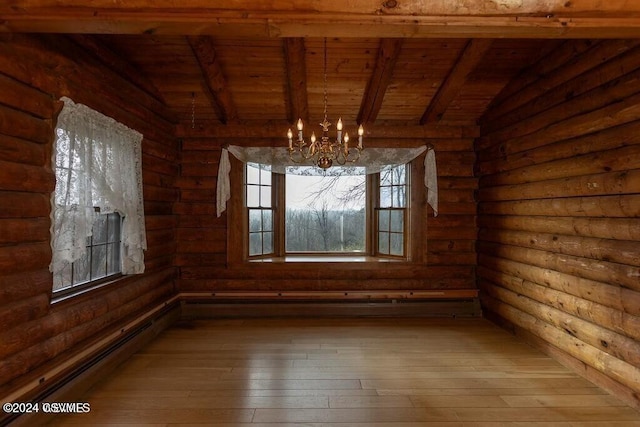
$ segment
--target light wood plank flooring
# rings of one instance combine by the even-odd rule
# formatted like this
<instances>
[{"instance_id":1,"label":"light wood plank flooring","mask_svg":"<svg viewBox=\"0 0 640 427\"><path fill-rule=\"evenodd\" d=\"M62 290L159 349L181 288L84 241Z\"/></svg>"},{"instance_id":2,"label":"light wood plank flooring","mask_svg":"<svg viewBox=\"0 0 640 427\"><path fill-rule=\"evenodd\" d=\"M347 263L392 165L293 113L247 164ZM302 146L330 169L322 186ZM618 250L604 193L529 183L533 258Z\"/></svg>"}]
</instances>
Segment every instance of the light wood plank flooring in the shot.
<instances>
[{"instance_id":1,"label":"light wood plank flooring","mask_svg":"<svg viewBox=\"0 0 640 427\"><path fill-rule=\"evenodd\" d=\"M129 360L111 377L95 386L82 400L91 403L91 413L66 416L54 420L53 425L143 425L166 426L182 425L251 426L372 426L444 426L448 427L513 426L563 427L640 426L640 414L538 351L530 347L484 319L233 319L183 322L166 331L156 340Z\"/></svg>"}]
</instances>

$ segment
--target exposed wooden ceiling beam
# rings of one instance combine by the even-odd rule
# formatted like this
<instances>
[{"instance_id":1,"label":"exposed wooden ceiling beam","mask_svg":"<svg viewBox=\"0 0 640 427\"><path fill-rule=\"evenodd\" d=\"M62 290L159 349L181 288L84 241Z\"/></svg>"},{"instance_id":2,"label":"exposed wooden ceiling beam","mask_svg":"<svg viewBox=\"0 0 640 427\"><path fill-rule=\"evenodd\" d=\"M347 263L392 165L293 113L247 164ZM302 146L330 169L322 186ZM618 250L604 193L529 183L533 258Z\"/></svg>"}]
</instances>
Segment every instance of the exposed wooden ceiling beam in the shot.
<instances>
[{"instance_id":1,"label":"exposed wooden ceiling beam","mask_svg":"<svg viewBox=\"0 0 640 427\"><path fill-rule=\"evenodd\" d=\"M197 35L269 37L368 37L391 38L395 37L524 38L631 38L640 36L640 3L626 0L510 0L478 2L466 2L463 8L458 1L405 2L370 0L328 0L272 1L248 0L244 2L216 2L214 8L210 0L77 0L62 2L58 0L5 0L0 7L0 32L92 33Z\"/></svg>"},{"instance_id":2,"label":"exposed wooden ceiling beam","mask_svg":"<svg viewBox=\"0 0 640 427\"><path fill-rule=\"evenodd\" d=\"M303 121L308 122L309 116L309 109L307 93L307 81L305 57L305 46L303 38L285 38L283 41L283 47L285 56L287 87L288 91L287 95L289 108L287 112L289 122L292 124L296 122L298 118L302 118Z\"/></svg>"},{"instance_id":3,"label":"exposed wooden ceiling beam","mask_svg":"<svg viewBox=\"0 0 640 427\"><path fill-rule=\"evenodd\" d=\"M237 109L234 102L218 60L217 55L213 41L210 37L204 36L193 37L189 36L187 39L200 65L206 85L206 91L210 98L214 109L219 112L219 118L222 123L235 123L238 119Z\"/></svg>"},{"instance_id":4,"label":"exposed wooden ceiling beam","mask_svg":"<svg viewBox=\"0 0 640 427\"><path fill-rule=\"evenodd\" d=\"M461 53L456 62L432 99L429 105L426 109L420 121L420 124L432 123L439 121L444 113L451 103L460 92L469 75L475 68L482 59L492 44L492 39L475 39L469 41Z\"/></svg>"},{"instance_id":5,"label":"exposed wooden ceiling beam","mask_svg":"<svg viewBox=\"0 0 640 427\"><path fill-rule=\"evenodd\" d=\"M370 123L374 122L380 110L386 90L391 80L393 70L401 49L403 39L382 39L379 47L376 61L372 75L368 82L362 101L357 120L358 124Z\"/></svg>"}]
</instances>

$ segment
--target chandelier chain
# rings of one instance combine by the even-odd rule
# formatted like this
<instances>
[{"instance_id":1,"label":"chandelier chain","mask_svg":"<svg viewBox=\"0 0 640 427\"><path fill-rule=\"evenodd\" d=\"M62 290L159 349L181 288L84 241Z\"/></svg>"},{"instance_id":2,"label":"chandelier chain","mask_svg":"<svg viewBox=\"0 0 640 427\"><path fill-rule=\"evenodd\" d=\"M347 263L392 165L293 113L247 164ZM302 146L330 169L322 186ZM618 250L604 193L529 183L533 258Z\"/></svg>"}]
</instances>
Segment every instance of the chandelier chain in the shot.
<instances>
[{"instance_id":1,"label":"chandelier chain","mask_svg":"<svg viewBox=\"0 0 640 427\"><path fill-rule=\"evenodd\" d=\"M323 93L324 115L325 123L327 120L327 105L328 101L327 86L327 40L328 39L324 38L324 52L323 75L323 82L324 86Z\"/></svg>"}]
</instances>

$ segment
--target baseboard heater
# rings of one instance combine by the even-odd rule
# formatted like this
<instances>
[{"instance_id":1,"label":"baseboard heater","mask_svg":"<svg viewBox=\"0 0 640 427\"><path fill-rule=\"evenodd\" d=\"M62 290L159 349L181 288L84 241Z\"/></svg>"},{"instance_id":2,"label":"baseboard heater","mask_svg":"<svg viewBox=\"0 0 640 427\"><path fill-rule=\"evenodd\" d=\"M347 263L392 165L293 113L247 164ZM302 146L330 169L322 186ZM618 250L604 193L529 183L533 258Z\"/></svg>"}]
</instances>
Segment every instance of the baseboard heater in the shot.
<instances>
[{"instance_id":1,"label":"baseboard heater","mask_svg":"<svg viewBox=\"0 0 640 427\"><path fill-rule=\"evenodd\" d=\"M480 317L481 313L477 290L435 290L431 291L314 291L302 292L298 291L268 292L213 292L181 293L182 317L190 319L224 317L392 317L396 316L407 317Z\"/></svg>"},{"instance_id":2,"label":"baseboard heater","mask_svg":"<svg viewBox=\"0 0 640 427\"><path fill-rule=\"evenodd\" d=\"M117 352L124 348L129 343L138 338L152 327L158 320L179 307L179 301L176 297L153 308L120 328L108 336L59 365L14 392L9 396L5 397L5 401L24 401L27 395L29 402L45 402L51 400L55 396L54 400L61 400L55 395L88 373L94 368L108 360ZM0 426L6 426L14 422L25 421L29 426L28 415L10 414L0 419ZM35 390L50 381L43 390L34 395L30 395ZM130 353L124 356L129 357Z\"/></svg>"}]
</instances>

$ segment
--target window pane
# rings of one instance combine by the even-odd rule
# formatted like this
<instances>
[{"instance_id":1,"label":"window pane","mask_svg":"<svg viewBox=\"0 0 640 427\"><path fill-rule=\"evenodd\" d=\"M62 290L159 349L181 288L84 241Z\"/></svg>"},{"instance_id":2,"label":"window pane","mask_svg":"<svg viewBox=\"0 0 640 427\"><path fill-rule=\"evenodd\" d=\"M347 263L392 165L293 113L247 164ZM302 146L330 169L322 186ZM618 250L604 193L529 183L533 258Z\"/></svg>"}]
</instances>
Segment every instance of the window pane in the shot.
<instances>
[{"instance_id":1,"label":"window pane","mask_svg":"<svg viewBox=\"0 0 640 427\"><path fill-rule=\"evenodd\" d=\"M259 207L260 205L260 187L255 185L248 185L247 188L247 197L246 204L247 202L247 207Z\"/></svg>"},{"instance_id":2,"label":"window pane","mask_svg":"<svg viewBox=\"0 0 640 427\"><path fill-rule=\"evenodd\" d=\"M258 209L249 209L249 233L258 232L262 230L262 210Z\"/></svg>"},{"instance_id":3,"label":"window pane","mask_svg":"<svg viewBox=\"0 0 640 427\"><path fill-rule=\"evenodd\" d=\"M115 274L121 272L120 247L120 243L116 242L117 243L110 243L107 247L107 265L108 263L107 273L108 275Z\"/></svg>"},{"instance_id":4,"label":"window pane","mask_svg":"<svg viewBox=\"0 0 640 427\"><path fill-rule=\"evenodd\" d=\"M380 185L383 186L387 186L392 185L393 181L392 178L393 174L392 169L391 167L386 167L380 171Z\"/></svg>"},{"instance_id":5,"label":"window pane","mask_svg":"<svg viewBox=\"0 0 640 427\"><path fill-rule=\"evenodd\" d=\"M387 208L392 206L391 187L380 187L380 202L379 200L380 205L379 207L383 208Z\"/></svg>"},{"instance_id":6,"label":"window pane","mask_svg":"<svg viewBox=\"0 0 640 427\"><path fill-rule=\"evenodd\" d=\"M271 186L271 181L272 177L270 168L267 168L263 166L260 171L260 184L263 185L267 186Z\"/></svg>"},{"instance_id":7,"label":"window pane","mask_svg":"<svg viewBox=\"0 0 640 427\"><path fill-rule=\"evenodd\" d=\"M390 215L389 211L387 210L379 210L378 213L379 222L378 223L378 227L380 231L389 231Z\"/></svg>"},{"instance_id":8,"label":"window pane","mask_svg":"<svg viewBox=\"0 0 640 427\"><path fill-rule=\"evenodd\" d=\"M93 225L92 232L92 240L93 244L101 244L106 243L107 237L107 215L98 215Z\"/></svg>"},{"instance_id":9,"label":"window pane","mask_svg":"<svg viewBox=\"0 0 640 427\"><path fill-rule=\"evenodd\" d=\"M273 253L273 233L271 232L265 232L267 233L263 233L263 254L268 254Z\"/></svg>"},{"instance_id":10,"label":"window pane","mask_svg":"<svg viewBox=\"0 0 640 427\"><path fill-rule=\"evenodd\" d=\"M265 231L273 231L273 214L271 210L266 210L266 209L262 211L262 230Z\"/></svg>"},{"instance_id":11,"label":"window pane","mask_svg":"<svg viewBox=\"0 0 640 427\"><path fill-rule=\"evenodd\" d=\"M107 261L106 245L101 245L92 247L91 252L91 278L94 279L100 278L106 276L106 259Z\"/></svg>"},{"instance_id":12,"label":"window pane","mask_svg":"<svg viewBox=\"0 0 640 427\"><path fill-rule=\"evenodd\" d=\"M402 233L404 229L404 210L393 210L389 212L391 217L390 220L390 230L394 232Z\"/></svg>"},{"instance_id":13,"label":"window pane","mask_svg":"<svg viewBox=\"0 0 640 427\"><path fill-rule=\"evenodd\" d=\"M332 167L332 172L338 173L344 170L344 175L315 175L316 168L309 168L310 175L300 175L286 174L285 179L286 198L285 227L285 246L287 252L364 252L366 244L366 175L348 175L346 170L339 167Z\"/></svg>"},{"instance_id":14,"label":"window pane","mask_svg":"<svg viewBox=\"0 0 640 427\"><path fill-rule=\"evenodd\" d=\"M73 263L73 285L88 282L90 279L90 266L89 262L92 250L88 249L84 256Z\"/></svg>"},{"instance_id":15,"label":"window pane","mask_svg":"<svg viewBox=\"0 0 640 427\"><path fill-rule=\"evenodd\" d=\"M404 255L403 244L403 235L401 234L394 233L390 235L390 254L400 256Z\"/></svg>"},{"instance_id":16,"label":"window pane","mask_svg":"<svg viewBox=\"0 0 640 427\"><path fill-rule=\"evenodd\" d=\"M389 233L387 232L379 232L378 235L378 252L382 254L389 254Z\"/></svg>"},{"instance_id":17,"label":"window pane","mask_svg":"<svg viewBox=\"0 0 640 427\"><path fill-rule=\"evenodd\" d=\"M406 184L406 165L402 165L395 168L394 169L394 184L398 185L402 185Z\"/></svg>"},{"instance_id":18,"label":"window pane","mask_svg":"<svg viewBox=\"0 0 640 427\"><path fill-rule=\"evenodd\" d=\"M405 187L403 186L393 186L392 189L392 206L395 207L405 207Z\"/></svg>"},{"instance_id":19,"label":"window pane","mask_svg":"<svg viewBox=\"0 0 640 427\"><path fill-rule=\"evenodd\" d=\"M262 253L262 234L260 233L251 233L249 236L249 255L252 256L257 255L261 255Z\"/></svg>"},{"instance_id":20,"label":"window pane","mask_svg":"<svg viewBox=\"0 0 640 427\"><path fill-rule=\"evenodd\" d=\"M249 184L258 184L260 183L259 178L260 180L260 172L258 168L258 165L248 163L246 169L246 183Z\"/></svg>"},{"instance_id":21,"label":"window pane","mask_svg":"<svg viewBox=\"0 0 640 427\"><path fill-rule=\"evenodd\" d=\"M270 186L261 186L260 189L261 196L260 197L260 206L263 207L271 207L271 201L272 197L271 190L272 190Z\"/></svg>"},{"instance_id":22,"label":"window pane","mask_svg":"<svg viewBox=\"0 0 640 427\"><path fill-rule=\"evenodd\" d=\"M120 241L120 229L121 217L117 212L112 214L108 215L108 235L107 237L109 242L116 242Z\"/></svg>"}]
</instances>

